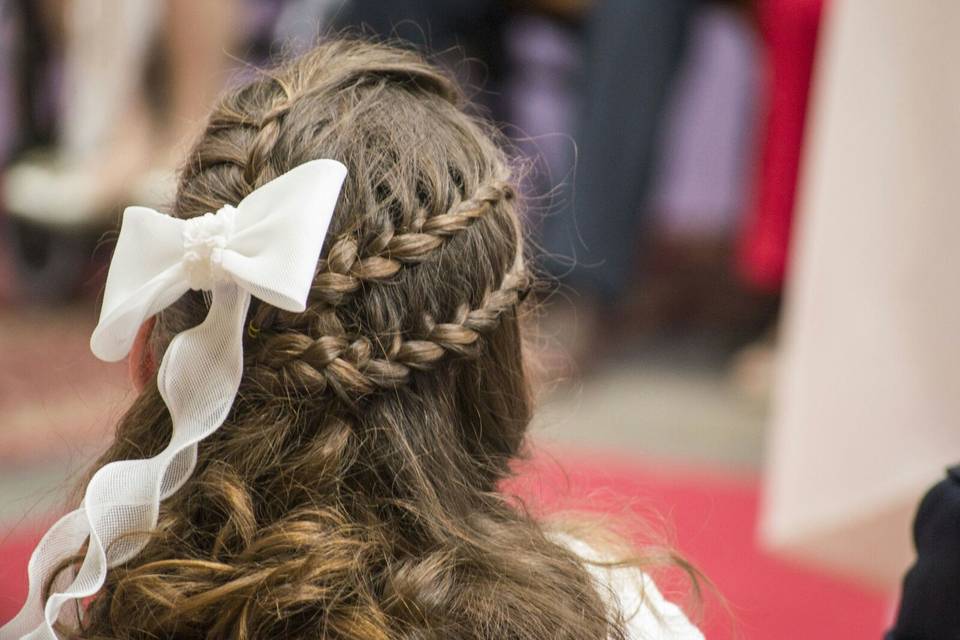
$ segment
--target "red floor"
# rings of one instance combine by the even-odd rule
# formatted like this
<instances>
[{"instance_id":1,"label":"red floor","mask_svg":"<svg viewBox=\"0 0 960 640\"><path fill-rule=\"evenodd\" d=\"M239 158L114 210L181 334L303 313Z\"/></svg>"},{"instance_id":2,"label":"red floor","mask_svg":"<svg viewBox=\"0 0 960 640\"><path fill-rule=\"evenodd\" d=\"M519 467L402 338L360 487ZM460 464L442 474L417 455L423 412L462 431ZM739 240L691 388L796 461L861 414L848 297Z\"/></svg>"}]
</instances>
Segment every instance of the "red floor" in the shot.
<instances>
[{"instance_id":1,"label":"red floor","mask_svg":"<svg viewBox=\"0 0 960 640\"><path fill-rule=\"evenodd\" d=\"M548 509L563 504L606 513L636 512L647 519L665 518L673 532L674 545L715 583L732 613L726 613L716 600L707 599L705 617L698 622L708 639L783 640L881 640L893 598L777 558L756 548L754 531L759 501L757 479L696 469L671 467L609 456L559 454L557 463L543 456L534 463L537 472L524 480Z\"/></svg>"},{"instance_id":2,"label":"red floor","mask_svg":"<svg viewBox=\"0 0 960 640\"><path fill-rule=\"evenodd\" d=\"M756 548L752 537L759 499L754 478L739 478L697 470L683 470L604 456L560 455L560 464L543 455L533 465L537 472L523 475L518 491L539 497L547 510L563 506L624 515L634 512L649 518L654 512L666 517L675 533L675 545L716 583L733 614L725 613L715 600L709 599L701 624L709 640L740 638L747 640L840 640L881 639L890 598L774 558ZM25 566L36 536L0 539L0 621L10 619L25 592Z\"/></svg>"}]
</instances>

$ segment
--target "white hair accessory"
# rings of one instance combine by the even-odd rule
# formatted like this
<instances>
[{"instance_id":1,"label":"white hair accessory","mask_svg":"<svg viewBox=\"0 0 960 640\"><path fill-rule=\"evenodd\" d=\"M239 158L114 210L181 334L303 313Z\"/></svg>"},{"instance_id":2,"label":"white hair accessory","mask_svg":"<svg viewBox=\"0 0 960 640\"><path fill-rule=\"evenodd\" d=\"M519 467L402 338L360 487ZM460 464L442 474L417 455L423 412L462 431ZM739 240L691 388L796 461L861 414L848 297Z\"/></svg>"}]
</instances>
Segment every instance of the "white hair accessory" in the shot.
<instances>
[{"instance_id":1,"label":"white hair accessory","mask_svg":"<svg viewBox=\"0 0 960 640\"><path fill-rule=\"evenodd\" d=\"M178 490L191 474L196 463L197 443L215 432L224 422L237 394L241 378L243 329L251 296L290 312L304 311L320 253L346 172L344 165L329 159L304 163L250 193L236 208L229 206L197 218L181 220L144 207L127 207L109 272L100 319L91 339L91 349L100 360L117 361L127 356L141 324L192 289L212 290L211 306L204 322L175 336L166 350L157 373L157 385L172 418L172 436L166 448L150 459L114 461L99 469L89 481L81 507L57 521L38 544L29 563L29 594L19 614L0 630L0 640L19 638L58 640L53 628L65 604L94 595L103 586L108 568L126 562L141 551L146 541L142 533L156 528L160 502ZM44 606L41 593L58 565L80 551L88 540L85 557L75 576L60 574ZM62 617L75 612L70 607Z\"/></svg>"}]
</instances>

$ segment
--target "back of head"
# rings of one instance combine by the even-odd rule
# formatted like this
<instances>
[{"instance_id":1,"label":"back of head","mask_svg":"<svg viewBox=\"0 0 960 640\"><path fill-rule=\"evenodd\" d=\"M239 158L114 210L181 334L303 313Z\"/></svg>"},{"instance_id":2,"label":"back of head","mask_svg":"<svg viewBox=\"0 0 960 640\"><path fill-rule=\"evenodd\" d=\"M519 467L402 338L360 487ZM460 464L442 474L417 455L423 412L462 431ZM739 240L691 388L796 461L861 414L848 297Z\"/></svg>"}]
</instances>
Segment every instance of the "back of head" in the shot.
<instances>
[{"instance_id":1,"label":"back of head","mask_svg":"<svg viewBox=\"0 0 960 640\"><path fill-rule=\"evenodd\" d=\"M143 553L110 573L106 587L91 605L80 637L412 639L435 638L598 639L617 636L619 627L574 556L547 538L537 523L496 491L522 447L530 415L517 309L528 281L510 166L487 127L464 113L461 95L449 78L413 52L357 41L332 41L224 96L184 166L173 214L192 218L236 202L264 183L310 159L333 158L349 170L304 314L293 314L254 303L245 338L244 376L231 415L220 430L200 445L198 467L187 484L163 504L157 531ZM170 439L170 421L154 384L144 389L118 427L116 442L99 462L153 455ZM158 358L174 334L200 322L207 309L203 296L193 291L159 316L149 343Z\"/></svg>"}]
</instances>

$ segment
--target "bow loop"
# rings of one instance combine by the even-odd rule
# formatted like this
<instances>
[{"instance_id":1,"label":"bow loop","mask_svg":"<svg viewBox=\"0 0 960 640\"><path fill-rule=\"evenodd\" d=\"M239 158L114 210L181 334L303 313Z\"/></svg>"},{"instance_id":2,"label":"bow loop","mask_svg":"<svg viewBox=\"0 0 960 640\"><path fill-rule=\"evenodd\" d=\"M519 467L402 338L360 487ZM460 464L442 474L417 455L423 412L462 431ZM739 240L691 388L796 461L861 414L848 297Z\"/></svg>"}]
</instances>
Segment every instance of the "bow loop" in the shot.
<instances>
[{"instance_id":1,"label":"bow loop","mask_svg":"<svg viewBox=\"0 0 960 640\"><path fill-rule=\"evenodd\" d=\"M218 284L231 283L273 306L296 312L304 310L315 270L346 171L341 163L331 160L314 160L301 165L254 190L235 207L226 204L216 212L183 221L144 207L129 207L124 211L123 222L106 284L100 320L91 338L91 349L98 358L109 361L121 360L129 352L140 325L150 316L168 306L189 290L211 290Z\"/></svg>"}]
</instances>

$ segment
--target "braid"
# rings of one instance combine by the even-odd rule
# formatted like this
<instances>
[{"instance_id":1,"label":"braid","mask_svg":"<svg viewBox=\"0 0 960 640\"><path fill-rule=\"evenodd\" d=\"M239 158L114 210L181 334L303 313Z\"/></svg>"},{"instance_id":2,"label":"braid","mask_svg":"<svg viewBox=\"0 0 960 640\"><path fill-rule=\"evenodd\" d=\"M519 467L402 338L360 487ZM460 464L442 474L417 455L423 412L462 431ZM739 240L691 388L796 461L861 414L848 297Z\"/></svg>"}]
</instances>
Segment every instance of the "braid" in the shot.
<instances>
[{"instance_id":1,"label":"braid","mask_svg":"<svg viewBox=\"0 0 960 640\"><path fill-rule=\"evenodd\" d=\"M315 339L304 333L289 331L266 337L258 360L250 370L256 382L269 388L278 386L284 390L299 389L313 395L330 391L351 406L359 398L381 389L391 389L406 383L414 371L432 370L447 354L467 358L475 358L481 353L481 337L497 327L502 315L519 304L527 284L527 277L521 269L514 269L507 274L499 288L486 294L478 307L472 309L467 305L462 305L450 321L438 323L428 316L424 318L424 331L420 337L406 340L396 333L381 345L382 356L375 356L373 343L368 337L348 337L332 308L328 308L320 313L313 329L322 336Z\"/></svg>"},{"instance_id":2,"label":"braid","mask_svg":"<svg viewBox=\"0 0 960 640\"><path fill-rule=\"evenodd\" d=\"M426 260L449 239L492 211L500 201L513 199L515 194L511 184L503 180L494 180L479 187L473 196L458 203L446 213L431 217L415 216L410 232L396 233L392 228L379 234L367 248L366 255L360 256L357 240L351 235L342 236L331 245L326 260L321 262L311 293L317 299L329 305L339 305L346 296L359 290L363 283L381 282L392 277L405 265L417 264Z\"/></svg>"},{"instance_id":3,"label":"braid","mask_svg":"<svg viewBox=\"0 0 960 640\"><path fill-rule=\"evenodd\" d=\"M501 314L519 303L522 280L519 269L507 274L499 288L488 292L476 309L462 304L452 318L442 323L424 316L422 334L407 340L396 334L379 344L364 336L348 335L335 309L366 284L387 282L405 267L420 264L432 258L448 241L497 209L501 203L516 198L509 176L496 175L479 184L468 197L463 197L444 212L433 216L423 207L412 208L412 214L404 217L398 230L389 218L375 237L361 243L354 232L346 231L333 240L319 264L311 290L314 312L305 331L301 320L286 317L275 308L259 304L253 311L251 327L262 333L263 344L250 371L259 386L283 392L299 389L314 394L331 393L349 404L380 389L394 388L407 382L413 371L431 370L444 356L475 357L480 353L480 337L496 328ZM237 189L236 199L277 176L281 168L274 165L278 146L283 144L284 122L301 100L308 99L320 87L301 87L298 79L269 75L249 100L222 103L209 120L207 142L198 146L184 179L215 170Z\"/></svg>"},{"instance_id":4,"label":"braid","mask_svg":"<svg viewBox=\"0 0 960 640\"><path fill-rule=\"evenodd\" d=\"M221 102L211 116L204 136L193 150L181 175L178 190L177 215L188 217L214 210L225 203L237 203L253 190L280 174L271 161L283 130L282 121L294 106L297 99L287 84L274 77L259 90L269 94L261 99L266 103L262 109L246 109L237 104L238 97Z\"/></svg>"},{"instance_id":5,"label":"braid","mask_svg":"<svg viewBox=\"0 0 960 640\"><path fill-rule=\"evenodd\" d=\"M282 131L281 122L283 118L290 110L294 103L295 99L286 84L275 80L275 85L282 89L282 95L275 104L262 115L254 138L248 149L243 175L247 184L254 188L276 177L276 171L270 165L274 147L280 138Z\"/></svg>"}]
</instances>

